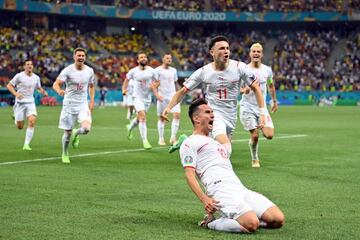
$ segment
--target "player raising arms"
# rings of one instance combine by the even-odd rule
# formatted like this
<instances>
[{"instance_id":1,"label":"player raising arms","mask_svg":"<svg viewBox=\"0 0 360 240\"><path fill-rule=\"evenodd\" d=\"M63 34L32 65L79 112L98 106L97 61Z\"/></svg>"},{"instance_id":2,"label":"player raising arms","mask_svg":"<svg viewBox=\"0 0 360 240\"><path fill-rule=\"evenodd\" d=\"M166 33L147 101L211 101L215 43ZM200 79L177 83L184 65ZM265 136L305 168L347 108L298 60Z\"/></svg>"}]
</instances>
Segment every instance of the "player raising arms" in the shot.
<instances>
[{"instance_id":1,"label":"player raising arms","mask_svg":"<svg viewBox=\"0 0 360 240\"><path fill-rule=\"evenodd\" d=\"M164 132L165 122L161 115L165 108L168 104L176 91L178 78L176 69L170 66L172 62L172 57L170 53L164 53L162 60L162 65L156 68L155 71L157 80L154 84L153 89L155 95L157 99L157 113L159 118L158 123L159 145L166 145L164 138ZM176 135L179 128L180 120L180 104L177 104L171 111L173 118L171 126L171 131L170 144L173 145L176 141Z\"/></svg>"},{"instance_id":2,"label":"player raising arms","mask_svg":"<svg viewBox=\"0 0 360 240\"><path fill-rule=\"evenodd\" d=\"M249 54L251 61L248 66L253 74L255 74L264 98L265 112L265 123L264 128L261 129L265 138L272 139L274 135L274 126L270 115L266 107L267 84L269 87L270 93L272 100L271 112L276 112L278 108L275 86L273 80L273 73L271 68L263 64L262 65L263 49L261 43L256 43L251 46ZM260 111L256 99L255 93L248 87L241 88L241 93L244 93L240 102L240 120L245 130L249 131L250 134L249 145L252 161L252 167L256 168L260 167L260 161L258 155L258 145L259 131L257 127L259 123Z\"/></svg>"},{"instance_id":3,"label":"player raising arms","mask_svg":"<svg viewBox=\"0 0 360 240\"><path fill-rule=\"evenodd\" d=\"M7 88L15 97L14 113L16 125L18 129L23 129L25 117L28 121L28 126L26 130L26 134L25 141L23 146L23 150L32 150L30 147L30 143L33 136L37 113L35 103L34 96L33 98L34 90L36 89L45 96L49 95L41 86L40 80L39 76L33 73L33 64L32 60L24 60L24 71L16 74L11 81L7 84Z\"/></svg>"},{"instance_id":4,"label":"player raising arms","mask_svg":"<svg viewBox=\"0 0 360 240\"><path fill-rule=\"evenodd\" d=\"M264 111L264 102L259 85L255 83L255 76L249 72L248 68L244 63L236 61L230 59L230 55L229 40L223 36L216 36L211 41L209 47L210 54L214 58L212 62L197 70L188 78L181 89L177 91L164 111L162 117L167 120L167 115L174 106L179 103L187 92L196 88L199 84L204 83L206 95L209 105L213 108L215 117L214 122L214 127L212 131L212 137L221 143L227 151L230 157L232 151L231 142L231 138L236 125L237 115L237 98L240 91L240 86L243 85L247 86L255 92L255 95L261 111ZM179 138L178 143L168 150L171 152L180 146L183 138ZM264 120L264 116L260 115L261 120L258 127L262 128Z\"/></svg>"},{"instance_id":5,"label":"player raising arms","mask_svg":"<svg viewBox=\"0 0 360 240\"><path fill-rule=\"evenodd\" d=\"M126 94L129 81L133 81L133 91L132 98L133 96L134 105L137 115L137 117L131 121L130 125L127 126L128 138L131 139L132 137L132 130L138 125L143 144L144 149L150 150L152 147L148 141L147 137L146 114L150 107L151 103L152 89L151 90L152 83L156 80L155 75L154 69L148 65L148 59L145 53L140 52L137 56L137 61L139 65L131 69L127 74L122 87L122 92Z\"/></svg>"},{"instance_id":6,"label":"player raising arms","mask_svg":"<svg viewBox=\"0 0 360 240\"><path fill-rule=\"evenodd\" d=\"M73 55L74 63L63 69L60 73L53 85L53 89L61 96L64 96L63 105L59 122L59 128L65 130L62 139L62 163L70 163L68 148L71 137L73 134L72 146L76 149L79 145L79 135L83 135L88 134L91 128L92 119L91 116L91 112L94 107L95 88L94 84L95 78L94 72L92 68L84 64L86 59L86 50L82 48L76 48ZM78 121L80 124L80 129L75 129L74 127ZM61 88L65 82L65 91ZM90 97L90 101L88 104L88 91Z\"/></svg>"}]
</instances>

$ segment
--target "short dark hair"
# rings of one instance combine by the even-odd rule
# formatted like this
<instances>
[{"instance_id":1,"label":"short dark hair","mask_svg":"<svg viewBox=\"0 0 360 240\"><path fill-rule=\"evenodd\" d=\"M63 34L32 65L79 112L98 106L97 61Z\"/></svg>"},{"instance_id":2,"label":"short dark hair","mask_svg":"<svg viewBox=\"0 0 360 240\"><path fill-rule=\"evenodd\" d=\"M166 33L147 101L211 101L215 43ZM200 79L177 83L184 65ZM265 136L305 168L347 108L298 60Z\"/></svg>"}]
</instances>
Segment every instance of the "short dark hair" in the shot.
<instances>
[{"instance_id":1,"label":"short dark hair","mask_svg":"<svg viewBox=\"0 0 360 240\"><path fill-rule=\"evenodd\" d=\"M86 49L78 47L79 48L75 48L73 52L74 56L78 51L84 52L86 56L87 52Z\"/></svg>"},{"instance_id":2,"label":"short dark hair","mask_svg":"<svg viewBox=\"0 0 360 240\"><path fill-rule=\"evenodd\" d=\"M170 52L166 52L164 53L163 53L162 57L167 56L165 55L170 55L171 57L171 53Z\"/></svg>"},{"instance_id":3,"label":"short dark hair","mask_svg":"<svg viewBox=\"0 0 360 240\"><path fill-rule=\"evenodd\" d=\"M143 54L147 56L147 54L143 51L139 51L137 54L137 58L139 58L139 55Z\"/></svg>"},{"instance_id":4,"label":"short dark hair","mask_svg":"<svg viewBox=\"0 0 360 240\"><path fill-rule=\"evenodd\" d=\"M208 104L208 102L203 98L199 98L195 100L190 104L188 112L188 114L190 118L192 123L194 124L193 117L193 116L198 110L199 106L204 104Z\"/></svg>"},{"instance_id":5,"label":"short dark hair","mask_svg":"<svg viewBox=\"0 0 360 240\"><path fill-rule=\"evenodd\" d=\"M228 38L222 35L218 35L218 36L213 37L210 42L209 46L209 50L211 50L214 45L218 42L222 41L226 41L229 45L229 41Z\"/></svg>"},{"instance_id":6,"label":"short dark hair","mask_svg":"<svg viewBox=\"0 0 360 240\"><path fill-rule=\"evenodd\" d=\"M29 61L33 63L32 59L26 59L23 61L23 65L27 64L26 63L26 62L30 62Z\"/></svg>"}]
</instances>

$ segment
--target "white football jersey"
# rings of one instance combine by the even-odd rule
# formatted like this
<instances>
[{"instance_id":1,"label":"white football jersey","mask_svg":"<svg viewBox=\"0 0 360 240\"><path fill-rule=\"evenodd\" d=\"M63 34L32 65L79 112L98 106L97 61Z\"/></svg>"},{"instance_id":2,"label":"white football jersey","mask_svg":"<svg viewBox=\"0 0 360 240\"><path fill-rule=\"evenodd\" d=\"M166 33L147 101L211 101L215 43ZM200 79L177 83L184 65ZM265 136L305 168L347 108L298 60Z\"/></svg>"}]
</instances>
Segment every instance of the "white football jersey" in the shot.
<instances>
[{"instance_id":1,"label":"white football jersey","mask_svg":"<svg viewBox=\"0 0 360 240\"><path fill-rule=\"evenodd\" d=\"M17 92L22 94L24 98L20 99L16 98L15 101L21 103L33 103L34 99L33 94L34 94L34 90L40 88L41 86L40 80L39 76L34 73L32 73L30 77L24 71L15 75L10 82L11 85L14 86Z\"/></svg>"},{"instance_id":2,"label":"white football jersey","mask_svg":"<svg viewBox=\"0 0 360 240\"><path fill-rule=\"evenodd\" d=\"M249 67L250 71L255 75L258 83L261 89L262 94L264 99L264 105L266 106L267 84L267 82L273 78L273 73L271 68L263 64L258 68L255 68ZM252 90L247 94L243 94L240 103L240 108L242 108L242 111L259 112L259 108L257 102L255 94Z\"/></svg>"},{"instance_id":3,"label":"white football jersey","mask_svg":"<svg viewBox=\"0 0 360 240\"><path fill-rule=\"evenodd\" d=\"M145 67L145 70L141 70L139 66L132 68L126 75L126 76L129 81L133 81L133 86L134 88L132 96L135 97L149 101L151 101L151 92L152 92L150 88L151 83L156 80L156 78L154 70L152 67L148 66Z\"/></svg>"},{"instance_id":4,"label":"white football jersey","mask_svg":"<svg viewBox=\"0 0 360 240\"><path fill-rule=\"evenodd\" d=\"M192 90L202 83L205 84L205 91L208 104L212 107L214 114L218 114L229 122L235 124L237 117L237 101L240 89L240 85L250 86L255 81L255 76L249 70L249 69L245 63L233 60L229 60L229 65L225 70L221 71L214 70L212 63L208 64L194 72L187 80L184 85L187 89Z\"/></svg>"},{"instance_id":5,"label":"white football jersey","mask_svg":"<svg viewBox=\"0 0 360 240\"><path fill-rule=\"evenodd\" d=\"M238 179L233 170L231 162L228 156L227 151L219 142L209 137L201 135L192 135L185 139L180 148L180 157L182 164L184 168L189 167L194 168L197 175L205 187L208 187L208 184L213 182L213 180L218 179L222 179L229 178Z\"/></svg>"},{"instance_id":6,"label":"white football jersey","mask_svg":"<svg viewBox=\"0 0 360 240\"><path fill-rule=\"evenodd\" d=\"M78 106L87 102L88 94L88 88L89 84L94 84L95 78L94 72L92 68L84 64L84 69L80 70L76 69L75 64L72 64L62 70L59 75L57 79L58 79L66 84L64 99L63 104L65 105Z\"/></svg>"},{"instance_id":7,"label":"white football jersey","mask_svg":"<svg viewBox=\"0 0 360 240\"><path fill-rule=\"evenodd\" d=\"M155 72L157 80L159 80L160 84L158 90L160 95L164 97L166 99L171 99L174 94L175 94L176 90L176 83L178 79L177 72L178 71L174 68L169 66L168 68L164 68L163 66L158 66L160 67L155 68Z\"/></svg>"}]
</instances>

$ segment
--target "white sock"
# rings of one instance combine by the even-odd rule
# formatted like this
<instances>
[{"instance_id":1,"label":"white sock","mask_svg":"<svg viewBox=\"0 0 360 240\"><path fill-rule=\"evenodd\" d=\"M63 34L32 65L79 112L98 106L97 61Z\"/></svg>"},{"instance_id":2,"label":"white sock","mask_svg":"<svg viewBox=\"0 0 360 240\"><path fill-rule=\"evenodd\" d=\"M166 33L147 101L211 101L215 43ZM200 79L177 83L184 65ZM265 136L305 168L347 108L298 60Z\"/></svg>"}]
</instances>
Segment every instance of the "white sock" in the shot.
<instances>
[{"instance_id":1,"label":"white sock","mask_svg":"<svg viewBox=\"0 0 360 240\"><path fill-rule=\"evenodd\" d=\"M208 224L208 228L213 230L229 232L238 232L248 233L249 231L240 225L236 220L227 218L220 218L213 221Z\"/></svg>"},{"instance_id":2,"label":"white sock","mask_svg":"<svg viewBox=\"0 0 360 240\"><path fill-rule=\"evenodd\" d=\"M164 139L164 131L165 123L163 121L159 120L158 119L158 123L157 125L158 129L159 139Z\"/></svg>"},{"instance_id":3,"label":"white sock","mask_svg":"<svg viewBox=\"0 0 360 240\"><path fill-rule=\"evenodd\" d=\"M62 139L62 154L64 155L68 155L68 149L71 136L71 131L64 131L64 133Z\"/></svg>"},{"instance_id":4,"label":"white sock","mask_svg":"<svg viewBox=\"0 0 360 240\"><path fill-rule=\"evenodd\" d=\"M267 226L267 222L266 222L262 220L260 220L260 227L266 228Z\"/></svg>"},{"instance_id":5,"label":"white sock","mask_svg":"<svg viewBox=\"0 0 360 240\"><path fill-rule=\"evenodd\" d=\"M130 110L128 107L127 112L127 120L131 120L132 115Z\"/></svg>"},{"instance_id":6,"label":"white sock","mask_svg":"<svg viewBox=\"0 0 360 240\"><path fill-rule=\"evenodd\" d=\"M251 137L249 141L249 146L252 160L259 160L258 155L258 143L254 144L256 143L253 143Z\"/></svg>"},{"instance_id":7,"label":"white sock","mask_svg":"<svg viewBox=\"0 0 360 240\"><path fill-rule=\"evenodd\" d=\"M174 119L172 120L171 131L171 138L172 138L176 139L176 135L178 131L180 123L180 120L178 119Z\"/></svg>"},{"instance_id":8,"label":"white sock","mask_svg":"<svg viewBox=\"0 0 360 240\"><path fill-rule=\"evenodd\" d=\"M29 145L33 136L34 132L34 128L32 127L27 127L25 139L25 144Z\"/></svg>"},{"instance_id":9,"label":"white sock","mask_svg":"<svg viewBox=\"0 0 360 240\"><path fill-rule=\"evenodd\" d=\"M147 130L146 121L140 121L139 124L139 129L141 137L143 141L147 140Z\"/></svg>"},{"instance_id":10,"label":"white sock","mask_svg":"<svg viewBox=\"0 0 360 240\"><path fill-rule=\"evenodd\" d=\"M231 143L226 143L222 144L223 146L226 150L228 154L228 158L230 158L232 152L232 148Z\"/></svg>"},{"instance_id":11,"label":"white sock","mask_svg":"<svg viewBox=\"0 0 360 240\"><path fill-rule=\"evenodd\" d=\"M131 122L130 125L130 130L131 130L136 127L139 123L140 122L136 119L138 118L134 118Z\"/></svg>"}]
</instances>

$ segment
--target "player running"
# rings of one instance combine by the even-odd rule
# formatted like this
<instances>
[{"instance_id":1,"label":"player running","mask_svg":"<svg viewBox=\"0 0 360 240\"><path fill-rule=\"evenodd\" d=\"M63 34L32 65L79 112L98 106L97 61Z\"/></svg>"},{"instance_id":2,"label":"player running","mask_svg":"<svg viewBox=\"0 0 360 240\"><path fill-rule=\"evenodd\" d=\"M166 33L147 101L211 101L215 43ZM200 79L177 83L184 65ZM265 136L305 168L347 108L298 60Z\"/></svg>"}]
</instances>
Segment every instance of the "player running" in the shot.
<instances>
[{"instance_id":1,"label":"player running","mask_svg":"<svg viewBox=\"0 0 360 240\"><path fill-rule=\"evenodd\" d=\"M92 121L91 112L94 107L95 88L94 84L95 78L94 72L92 68L84 64L86 59L86 50L82 48L76 48L73 55L74 63L63 69L60 73L53 85L53 89L61 96L64 96L63 105L59 122L59 128L65 130L62 139L62 163L70 163L68 148L71 137L73 134L72 145L74 148L78 148L79 144L79 135L84 135L88 134L91 128ZM75 128L77 122L80 123L80 128L76 129ZM61 88L65 82L65 91ZM90 97L90 102L88 102L88 92Z\"/></svg>"},{"instance_id":2,"label":"player running","mask_svg":"<svg viewBox=\"0 0 360 240\"><path fill-rule=\"evenodd\" d=\"M168 53L164 53L162 60L162 65L156 68L155 71L157 80L158 81L154 82L153 88L154 94L157 99L157 105L158 125L157 123L159 138L158 144L162 146L166 145L164 138L164 134L165 122L161 115L175 93L177 88L177 82L178 78L176 69L170 66L172 62L172 56ZM171 109L171 111L173 118L171 126L171 130L170 145L173 145L176 141L176 135L179 128L180 120L180 103Z\"/></svg>"},{"instance_id":3,"label":"player running","mask_svg":"<svg viewBox=\"0 0 360 240\"><path fill-rule=\"evenodd\" d=\"M33 73L33 64L32 60L24 60L24 71L16 74L12 79L7 85L7 89L15 96L15 104L13 108L15 120L16 125L19 130L24 128L24 123L25 117L28 122L28 126L26 130L26 134L24 143L23 150L31 150L30 143L33 137L36 120L37 113L33 94L35 89L45 96L48 96L48 93L42 88L39 76Z\"/></svg>"},{"instance_id":4,"label":"player running","mask_svg":"<svg viewBox=\"0 0 360 240\"><path fill-rule=\"evenodd\" d=\"M139 52L137 58L138 66L131 69L127 74L123 84L122 91L126 96L127 92L128 83L133 81L133 87L134 87L132 96L134 104L135 109L137 113L137 117L131 121L130 125L127 125L128 137L130 140L132 137L132 130L138 125L143 144L144 149L148 150L152 148L152 147L148 141L147 136L146 114L150 107L151 103L152 90L151 87L152 83L156 80L154 69L148 65L148 59L145 53Z\"/></svg>"},{"instance_id":5,"label":"player running","mask_svg":"<svg viewBox=\"0 0 360 240\"><path fill-rule=\"evenodd\" d=\"M263 56L263 48L260 43L256 43L251 46L249 54L251 61L248 65L252 73L256 75L264 100L265 110L264 114L265 118L265 126L261 129L264 137L268 139L272 139L274 135L274 126L270 115L266 107L266 102L267 86L269 87L272 103L271 112L276 112L278 108L276 97L276 92L273 77L272 68L261 63ZM259 131L257 127L259 124L260 110L257 104L255 93L248 87L241 88L241 93L244 93L240 102L240 120L245 130L249 131L250 135L249 144L252 162L252 167L256 168L260 167L260 161L258 155L258 145Z\"/></svg>"}]
</instances>

